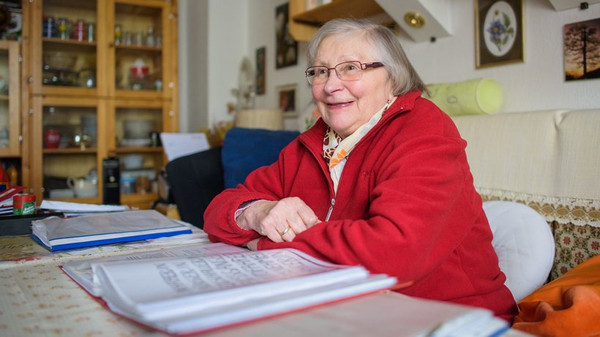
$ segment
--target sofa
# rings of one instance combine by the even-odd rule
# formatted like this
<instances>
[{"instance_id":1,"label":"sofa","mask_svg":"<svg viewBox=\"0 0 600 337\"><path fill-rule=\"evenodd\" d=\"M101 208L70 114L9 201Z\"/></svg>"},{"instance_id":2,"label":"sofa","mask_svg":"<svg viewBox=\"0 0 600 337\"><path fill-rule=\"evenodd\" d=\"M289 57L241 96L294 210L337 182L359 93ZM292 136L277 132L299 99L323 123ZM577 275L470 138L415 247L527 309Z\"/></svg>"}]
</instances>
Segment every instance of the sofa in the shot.
<instances>
[{"instance_id":1,"label":"sofa","mask_svg":"<svg viewBox=\"0 0 600 337\"><path fill-rule=\"evenodd\" d=\"M556 249L550 280L559 277L575 266L600 253L600 109L594 110L554 110L484 115L460 116L452 117L462 136L467 142L467 156L474 179L475 187L484 200L500 200L517 202L531 207L544 217L553 233Z\"/></svg>"}]
</instances>

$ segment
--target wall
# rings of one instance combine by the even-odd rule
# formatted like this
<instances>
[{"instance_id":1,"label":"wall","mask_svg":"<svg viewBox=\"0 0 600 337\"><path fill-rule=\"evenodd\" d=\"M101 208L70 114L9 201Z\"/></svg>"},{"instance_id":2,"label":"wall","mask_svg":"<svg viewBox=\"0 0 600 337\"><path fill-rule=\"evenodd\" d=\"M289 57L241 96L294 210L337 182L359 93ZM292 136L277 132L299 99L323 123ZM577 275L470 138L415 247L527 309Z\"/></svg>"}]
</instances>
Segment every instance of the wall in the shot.
<instances>
[{"instance_id":1,"label":"wall","mask_svg":"<svg viewBox=\"0 0 600 337\"><path fill-rule=\"evenodd\" d=\"M242 59L248 49L249 24L248 19L248 0L178 0L179 31L180 97L180 132L195 132L202 127L211 127L221 120L232 120L233 116L227 113L226 104L235 100L230 90L237 87L239 67Z\"/></svg>"},{"instance_id":2,"label":"wall","mask_svg":"<svg viewBox=\"0 0 600 337\"><path fill-rule=\"evenodd\" d=\"M504 105L501 111L508 112L563 108L573 109L580 108L600 108L600 79L565 82L564 77L562 31L565 24L593 19L600 17L600 4L590 5L589 9L584 11L574 9L556 12L548 0L524 0L525 39L525 62L475 70L474 25L473 1L452 1L452 20L453 36L440 39L435 43L411 43L408 37L400 37L409 58L426 83L458 81L478 77L488 77L496 79L502 84L504 92Z\"/></svg>"},{"instance_id":3,"label":"wall","mask_svg":"<svg viewBox=\"0 0 600 337\"><path fill-rule=\"evenodd\" d=\"M452 36L439 39L434 43L426 42L416 43L403 33L398 36L412 62L426 83L452 82L481 77L489 77L498 80L504 87L504 101L503 112L510 112L560 108L573 109L600 108L600 79L565 82L563 72L562 28L566 24L600 17L600 4L591 5L587 11L576 9L555 11L548 0L525 0L525 62L481 69L475 69L473 0L452 1ZM189 15L193 22L208 21L207 38L188 28L180 30L180 44L185 46L190 40L201 49L206 46L208 55L206 62L207 75L202 78L194 67L203 67L190 60L180 68L181 73L187 75L187 96L181 90L181 102L182 131L195 130L199 127L211 125L221 120L230 120L234 117L226 113L226 103L235 100L229 91L236 87L239 64L244 56L254 59L256 49L265 45L267 56L267 94L256 97L256 107L273 108L277 106L277 86L297 83L297 110L303 111L311 101L310 92L304 78L306 43L299 43L299 60L298 65L275 70L275 8L287 0L207 0L207 8L198 13L194 0L180 0L180 16ZM185 114L206 114L205 118L187 118ZM296 128L296 120L287 120L286 128ZM195 103L202 96L207 102Z\"/></svg>"}]
</instances>

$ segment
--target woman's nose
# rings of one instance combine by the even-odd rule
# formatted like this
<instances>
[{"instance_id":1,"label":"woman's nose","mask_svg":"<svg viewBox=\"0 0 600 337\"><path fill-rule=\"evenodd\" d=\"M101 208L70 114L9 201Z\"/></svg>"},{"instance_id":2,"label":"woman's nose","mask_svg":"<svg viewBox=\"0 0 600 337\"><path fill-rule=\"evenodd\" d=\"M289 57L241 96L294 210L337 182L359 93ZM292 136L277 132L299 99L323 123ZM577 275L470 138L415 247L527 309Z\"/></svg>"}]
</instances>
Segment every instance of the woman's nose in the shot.
<instances>
[{"instance_id":1,"label":"woman's nose","mask_svg":"<svg viewBox=\"0 0 600 337\"><path fill-rule=\"evenodd\" d=\"M324 85L324 88L326 92L332 92L341 89L343 86L342 82L337 75L338 74L334 71L336 70L331 69Z\"/></svg>"}]
</instances>

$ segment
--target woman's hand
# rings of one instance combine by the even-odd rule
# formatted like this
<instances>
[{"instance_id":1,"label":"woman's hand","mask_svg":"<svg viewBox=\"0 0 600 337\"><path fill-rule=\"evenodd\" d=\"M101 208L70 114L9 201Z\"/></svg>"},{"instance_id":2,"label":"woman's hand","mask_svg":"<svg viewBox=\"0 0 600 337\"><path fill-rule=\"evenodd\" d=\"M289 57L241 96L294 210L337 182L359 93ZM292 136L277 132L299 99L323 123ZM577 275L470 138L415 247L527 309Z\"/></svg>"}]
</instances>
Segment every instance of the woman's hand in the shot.
<instances>
[{"instance_id":1,"label":"woman's hand","mask_svg":"<svg viewBox=\"0 0 600 337\"><path fill-rule=\"evenodd\" d=\"M248 230L253 230L275 242L292 241L296 235L302 232L320 222L313 210L304 203L304 201L296 197L292 197L274 201L260 200L255 202L241 213L236 219L237 224L242 228Z\"/></svg>"}]
</instances>

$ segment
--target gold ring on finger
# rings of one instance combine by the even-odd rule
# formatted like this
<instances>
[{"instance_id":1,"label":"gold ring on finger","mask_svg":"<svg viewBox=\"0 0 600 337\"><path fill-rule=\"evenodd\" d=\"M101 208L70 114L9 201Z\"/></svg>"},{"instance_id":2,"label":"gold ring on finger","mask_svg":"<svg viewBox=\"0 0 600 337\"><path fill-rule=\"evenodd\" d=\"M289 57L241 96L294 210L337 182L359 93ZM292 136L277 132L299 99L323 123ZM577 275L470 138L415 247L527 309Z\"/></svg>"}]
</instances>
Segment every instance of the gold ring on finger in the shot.
<instances>
[{"instance_id":1,"label":"gold ring on finger","mask_svg":"<svg viewBox=\"0 0 600 337\"><path fill-rule=\"evenodd\" d=\"M285 228L287 229L285 229L281 232L280 233L281 236L285 235L291 228L289 225Z\"/></svg>"}]
</instances>

